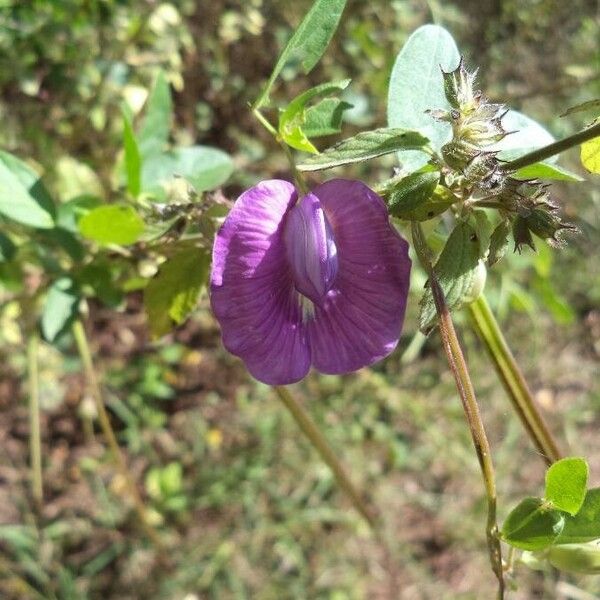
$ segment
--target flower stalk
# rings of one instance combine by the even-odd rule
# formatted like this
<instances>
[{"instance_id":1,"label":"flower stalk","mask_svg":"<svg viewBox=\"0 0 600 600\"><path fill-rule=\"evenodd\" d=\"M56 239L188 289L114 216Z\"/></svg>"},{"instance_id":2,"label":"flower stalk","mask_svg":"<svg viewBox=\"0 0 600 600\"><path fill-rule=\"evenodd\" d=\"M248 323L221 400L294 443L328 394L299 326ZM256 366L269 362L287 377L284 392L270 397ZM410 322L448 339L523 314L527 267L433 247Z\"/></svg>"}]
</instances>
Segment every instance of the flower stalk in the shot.
<instances>
[{"instance_id":1,"label":"flower stalk","mask_svg":"<svg viewBox=\"0 0 600 600\"><path fill-rule=\"evenodd\" d=\"M500 600L504 598L505 588L501 548L498 536L497 513L497 496L494 470L490 447L481 416L466 362L440 285L432 265L430 254L421 225L413 220L411 224L414 245L419 259L428 274L438 317L438 323L443 347L461 399L484 481L488 507L486 534L491 566L498 580L498 596Z\"/></svg>"},{"instance_id":2,"label":"flower stalk","mask_svg":"<svg viewBox=\"0 0 600 600\"><path fill-rule=\"evenodd\" d=\"M365 520L372 530L377 528L377 518L372 510L367 504L352 482L338 458L326 439L308 413L289 391L285 386L273 386L276 395L291 415L305 436L334 475L339 486L347 496L356 510Z\"/></svg>"},{"instance_id":3,"label":"flower stalk","mask_svg":"<svg viewBox=\"0 0 600 600\"><path fill-rule=\"evenodd\" d=\"M527 383L504 337L484 295L480 295L468 308L474 328L484 345L491 359L500 379L510 398L514 409L532 441L548 465L560 459L562 454L536 405Z\"/></svg>"},{"instance_id":4,"label":"flower stalk","mask_svg":"<svg viewBox=\"0 0 600 600\"><path fill-rule=\"evenodd\" d=\"M160 551L164 547L157 533L149 522L146 508L121 451L104 404L102 394L94 366L85 330L81 320L76 320L72 327L74 337L83 365L87 383L96 405L100 426L118 469L126 485L131 498L137 515L144 532L148 538Z\"/></svg>"}]
</instances>

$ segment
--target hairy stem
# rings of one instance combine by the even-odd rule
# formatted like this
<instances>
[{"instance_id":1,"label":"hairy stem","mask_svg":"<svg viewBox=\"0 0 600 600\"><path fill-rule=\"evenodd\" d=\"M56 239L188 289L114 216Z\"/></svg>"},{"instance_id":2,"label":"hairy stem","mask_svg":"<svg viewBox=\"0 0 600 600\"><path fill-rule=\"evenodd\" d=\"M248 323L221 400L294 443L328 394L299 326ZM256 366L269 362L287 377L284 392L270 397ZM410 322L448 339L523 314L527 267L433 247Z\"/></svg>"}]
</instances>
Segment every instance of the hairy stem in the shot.
<instances>
[{"instance_id":1,"label":"hairy stem","mask_svg":"<svg viewBox=\"0 0 600 600\"><path fill-rule=\"evenodd\" d=\"M39 375L38 352L39 340L37 332L32 331L29 340L27 354L28 371L30 442L30 455L32 486L32 493L34 501L39 510L43 502L43 490L41 444L40 411L39 398Z\"/></svg>"},{"instance_id":2,"label":"hairy stem","mask_svg":"<svg viewBox=\"0 0 600 600\"><path fill-rule=\"evenodd\" d=\"M536 405L526 381L504 337L485 297L482 295L469 306L469 310L475 330L482 341L507 392L515 410L532 441L548 465L560 459L562 455L554 439Z\"/></svg>"},{"instance_id":3,"label":"hairy stem","mask_svg":"<svg viewBox=\"0 0 600 600\"><path fill-rule=\"evenodd\" d=\"M573 147L600 136L600 122L568 137L533 151L503 165L504 170L513 171L544 160L550 157L563 152Z\"/></svg>"},{"instance_id":4,"label":"hairy stem","mask_svg":"<svg viewBox=\"0 0 600 600\"><path fill-rule=\"evenodd\" d=\"M505 588L503 568L496 513L497 505L497 497L494 470L489 443L481 417L473 386L465 359L440 285L432 265L423 231L419 223L411 222L414 246L420 261L427 272L438 317L438 323L443 347L460 396L483 477L486 492L488 508L486 534L492 568L498 579L498 598L503 600Z\"/></svg>"},{"instance_id":5,"label":"hairy stem","mask_svg":"<svg viewBox=\"0 0 600 600\"><path fill-rule=\"evenodd\" d=\"M286 387L274 385L273 389L285 407L290 413L306 437L333 473L339 486L350 500L353 506L366 521L372 529L376 529L377 519L350 479L341 463L323 435L302 405L295 399Z\"/></svg>"},{"instance_id":6,"label":"hairy stem","mask_svg":"<svg viewBox=\"0 0 600 600\"><path fill-rule=\"evenodd\" d=\"M126 485L141 525L148 538L158 549L162 549L162 542L154 529L149 522L146 509L120 448L103 401L101 390L93 363L85 329L81 321L77 319L73 325L73 334L83 365L88 385L95 402L99 420L102 431L121 476Z\"/></svg>"}]
</instances>

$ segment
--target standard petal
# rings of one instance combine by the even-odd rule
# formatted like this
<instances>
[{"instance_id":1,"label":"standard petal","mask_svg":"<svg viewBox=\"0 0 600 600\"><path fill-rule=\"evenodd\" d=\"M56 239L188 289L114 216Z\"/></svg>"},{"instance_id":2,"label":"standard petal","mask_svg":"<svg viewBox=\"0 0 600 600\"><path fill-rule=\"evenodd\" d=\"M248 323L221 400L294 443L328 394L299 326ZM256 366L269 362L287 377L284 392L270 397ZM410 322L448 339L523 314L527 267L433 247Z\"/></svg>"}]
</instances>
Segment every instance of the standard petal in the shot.
<instances>
[{"instance_id":1,"label":"standard petal","mask_svg":"<svg viewBox=\"0 0 600 600\"><path fill-rule=\"evenodd\" d=\"M294 187L286 181L271 180L262 182L240 196L217 234L213 250L213 265L211 277L211 304L215 315L221 326L224 346L232 353L240 357L254 377L268 384L285 384L297 381L307 374L310 364L310 354L298 296L295 290L286 256L282 233L286 214L297 198Z\"/></svg>"},{"instance_id":2,"label":"standard petal","mask_svg":"<svg viewBox=\"0 0 600 600\"><path fill-rule=\"evenodd\" d=\"M411 262L408 256L408 244L391 226L384 202L378 195L361 182L335 179L317 187L311 192L318 197L330 223L337 245L339 268L335 282L322 307L315 306L315 317L308 325L313 364L317 370L331 374L349 372L373 363L390 354L397 345L404 318L408 293Z\"/></svg>"}]
</instances>

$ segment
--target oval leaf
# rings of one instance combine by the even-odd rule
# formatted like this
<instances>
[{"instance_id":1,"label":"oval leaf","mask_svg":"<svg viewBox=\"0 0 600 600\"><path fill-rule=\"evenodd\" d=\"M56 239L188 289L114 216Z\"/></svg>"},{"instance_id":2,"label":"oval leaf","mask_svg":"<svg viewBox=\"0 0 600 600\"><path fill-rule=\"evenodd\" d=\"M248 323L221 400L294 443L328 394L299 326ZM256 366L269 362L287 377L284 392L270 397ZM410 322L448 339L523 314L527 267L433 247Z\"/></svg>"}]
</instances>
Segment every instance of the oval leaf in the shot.
<instances>
[{"instance_id":1,"label":"oval leaf","mask_svg":"<svg viewBox=\"0 0 600 600\"><path fill-rule=\"evenodd\" d=\"M565 517L561 512L547 508L541 499L531 497L523 500L513 509L506 519L501 530L501 534L504 541L517 548L525 550L540 550L552 545L564 527Z\"/></svg>"},{"instance_id":2,"label":"oval leaf","mask_svg":"<svg viewBox=\"0 0 600 600\"><path fill-rule=\"evenodd\" d=\"M417 149L425 147L428 143L427 139L417 132L402 129L383 128L360 133L355 136L342 141L318 155L308 158L302 163L297 166L300 171L311 171L322 170L371 159L403 149Z\"/></svg>"},{"instance_id":3,"label":"oval leaf","mask_svg":"<svg viewBox=\"0 0 600 600\"><path fill-rule=\"evenodd\" d=\"M0 214L12 220L27 226L44 229L54 227L54 222L52 213L53 207L51 202L37 175L32 175L33 171L18 159L4 152L0 156Z\"/></svg>"},{"instance_id":4,"label":"oval leaf","mask_svg":"<svg viewBox=\"0 0 600 600\"><path fill-rule=\"evenodd\" d=\"M451 139L451 124L436 121L425 111L451 108L445 96L443 79L441 69L448 71L455 69L460 60L459 51L451 35L444 28L434 25L426 25L416 30L409 38L398 55L392 71L388 94L388 125L418 131L429 139L434 150L439 151L442 145ZM427 163L427 156L414 152L400 152L398 158L406 171L411 172Z\"/></svg>"},{"instance_id":5,"label":"oval leaf","mask_svg":"<svg viewBox=\"0 0 600 600\"><path fill-rule=\"evenodd\" d=\"M459 222L450 235L435 265L434 269L445 296L447 306L450 310L460 307L471 294L479 271L479 260L481 256L481 247L480 242L473 227L466 222ZM428 334L436 323L437 313L431 290L428 286L420 303L419 325L422 332Z\"/></svg>"},{"instance_id":6,"label":"oval leaf","mask_svg":"<svg viewBox=\"0 0 600 600\"><path fill-rule=\"evenodd\" d=\"M299 63L305 74L309 73L318 62L328 45L336 30L346 4L346 0L316 0L307 14L282 52L261 95L255 104L255 108L259 108L269 102L269 94L273 84L284 67L291 63Z\"/></svg>"},{"instance_id":7,"label":"oval leaf","mask_svg":"<svg viewBox=\"0 0 600 600\"><path fill-rule=\"evenodd\" d=\"M386 200L391 214L396 217L403 219L410 219L414 210L430 199L440 179L440 173L436 171L431 172L421 172L413 173L403 178L386 191L384 195Z\"/></svg>"},{"instance_id":8,"label":"oval leaf","mask_svg":"<svg viewBox=\"0 0 600 600\"><path fill-rule=\"evenodd\" d=\"M557 542L560 544L585 542L600 539L600 488L594 488L587 491L583 504L575 516L566 516L565 526Z\"/></svg>"},{"instance_id":9,"label":"oval leaf","mask_svg":"<svg viewBox=\"0 0 600 600\"><path fill-rule=\"evenodd\" d=\"M80 219L78 226L82 235L87 238L103 245L112 244L126 245L134 243L139 239L144 230L144 222L131 206L119 204L101 206L91 210Z\"/></svg>"},{"instance_id":10,"label":"oval leaf","mask_svg":"<svg viewBox=\"0 0 600 600\"><path fill-rule=\"evenodd\" d=\"M547 470L545 478L546 483L545 496L546 500L551 502L555 508L565 511L572 515L576 515L583 503L586 493L589 468L587 463L584 459L575 457L569 457L560 460L551 465Z\"/></svg>"},{"instance_id":11,"label":"oval leaf","mask_svg":"<svg viewBox=\"0 0 600 600\"><path fill-rule=\"evenodd\" d=\"M540 162L522 168L513 173L512 177L522 180L537 179L541 179L561 181L568 181L573 182L584 180L580 176L565 169L557 165L550 164L546 162Z\"/></svg>"},{"instance_id":12,"label":"oval leaf","mask_svg":"<svg viewBox=\"0 0 600 600\"><path fill-rule=\"evenodd\" d=\"M142 171L142 188L144 192L160 195L164 194L164 187L174 177L179 176L184 178L191 183L198 192L213 189L223 184L230 176L233 171L233 163L229 155L222 151L215 148L204 146L192 146L184 148L177 148L173 151L153 156L144 161Z\"/></svg>"},{"instance_id":13,"label":"oval leaf","mask_svg":"<svg viewBox=\"0 0 600 600\"><path fill-rule=\"evenodd\" d=\"M144 290L144 304L152 336L156 338L166 334L171 330L174 324L180 324L196 306L200 292L207 282L210 257L206 251L191 246L180 251L161 265L157 274L149 283Z\"/></svg>"},{"instance_id":14,"label":"oval leaf","mask_svg":"<svg viewBox=\"0 0 600 600\"><path fill-rule=\"evenodd\" d=\"M592 173L600 174L600 137L598 137L581 144L581 162L586 169Z\"/></svg>"},{"instance_id":15,"label":"oval leaf","mask_svg":"<svg viewBox=\"0 0 600 600\"><path fill-rule=\"evenodd\" d=\"M52 284L48 291L43 307L41 317L41 328L44 338L51 343L57 340L67 329L78 313L79 295L71 279L65 277L57 280Z\"/></svg>"}]
</instances>

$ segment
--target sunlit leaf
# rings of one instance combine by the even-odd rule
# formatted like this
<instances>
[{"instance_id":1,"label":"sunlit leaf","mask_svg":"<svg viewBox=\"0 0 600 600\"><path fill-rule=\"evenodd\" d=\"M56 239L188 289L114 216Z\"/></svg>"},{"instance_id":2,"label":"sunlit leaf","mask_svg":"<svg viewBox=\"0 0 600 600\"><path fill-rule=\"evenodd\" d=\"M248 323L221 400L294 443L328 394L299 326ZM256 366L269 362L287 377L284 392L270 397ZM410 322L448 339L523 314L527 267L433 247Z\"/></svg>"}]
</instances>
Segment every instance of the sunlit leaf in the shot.
<instances>
[{"instance_id":1,"label":"sunlit leaf","mask_svg":"<svg viewBox=\"0 0 600 600\"><path fill-rule=\"evenodd\" d=\"M335 32L346 4L346 0L316 0L309 11L300 24L282 52L261 95L255 104L256 109L268 103L270 91L275 81L283 68L291 64L299 64L305 74L309 73L318 62L323 54Z\"/></svg>"},{"instance_id":2,"label":"sunlit leaf","mask_svg":"<svg viewBox=\"0 0 600 600\"><path fill-rule=\"evenodd\" d=\"M162 70L158 75L151 93L145 107L145 114L141 129L138 136L138 142L140 154L144 158L164 151L168 143L173 111L171 94L169 85Z\"/></svg>"},{"instance_id":3,"label":"sunlit leaf","mask_svg":"<svg viewBox=\"0 0 600 600\"><path fill-rule=\"evenodd\" d=\"M544 162L540 162L522 168L516 171L512 176L517 179L525 180L532 179L541 179L563 181L580 181L584 180L578 175L562 167Z\"/></svg>"},{"instance_id":4,"label":"sunlit leaf","mask_svg":"<svg viewBox=\"0 0 600 600\"><path fill-rule=\"evenodd\" d=\"M584 459L576 457L568 457L555 462L548 468L545 478L546 483L545 494L545 499L558 509L575 516L583 504L586 492L589 468L587 463Z\"/></svg>"},{"instance_id":5,"label":"sunlit leaf","mask_svg":"<svg viewBox=\"0 0 600 600\"><path fill-rule=\"evenodd\" d=\"M132 207L124 204L112 204L97 207L86 214L79 220L79 228L81 235L102 245L112 244L127 245L137 242L144 230L144 222Z\"/></svg>"},{"instance_id":6,"label":"sunlit leaf","mask_svg":"<svg viewBox=\"0 0 600 600\"><path fill-rule=\"evenodd\" d=\"M283 140L292 147L299 150L311 153L317 153L316 149L310 142L304 129L304 125L306 120L307 106L309 102L318 97L327 96L340 91L346 88L350 81L349 79L338 82L325 83L307 90L292 100L280 115L279 120L279 132Z\"/></svg>"},{"instance_id":7,"label":"sunlit leaf","mask_svg":"<svg viewBox=\"0 0 600 600\"><path fill-rule=\"evenodd\" d=\"M533 119L515 110L509 110L502 119L502 124L505 130L511 133L499 142L491 146L490 149L499 151L498 158L505 161L513 160L528 153L533 150L552 143L556 140L543 126ZM554 157L545 162L555 162L558 157Z\"/></svg>"},{"instance_id":8,"label":"sunlit leaf","mask_svg":"<svg viewBox=\"0 0 600 600\"><path fill-rule=\"evenodd\" d=\"M124 152L125 170L127 182L127 189L133 197L137 197L141 190L141 157L138 145L131 122L127 115L123 113L123 138Z\"/></svg>"},{"instance_id":9,"label":"sunlit leaf","mask_svg":"<svg viewBox=\"0 0 600 600\"><path fill-rule=\"evenodd\" d=\"M417 149L426 147L429 141L418 132L401 129L384 128L360 133L339 143L317 155L307 158L297 167L303 171L313 171L327 169L352 163L364 161L404 149Z\"/></svg>"},{"instance_id":10,"label":"sunlit leaf","mask_svg":"<svg viewBox=\"0 0 600 600\"><path fill-rule=\"evenodd\" d=\"M581 161L584 167L591 173L600 174L600 136L583 143L581 146Z\"/></svg>"},{"instance_id":11,"label":"sunlit leaf","mask_svg":"<svg viewBox=\"0 0 600 600\"><path fill-rule=\"evenodd\" d=\"M325 98L315 105L306 109L304 124L302 128L305 134L309 138L313 138L335 134L340 132L344 112L352 108L352 104L336 98Z\"/></svg>"},{"instance_id":12,"label":"sunlit leaf","mask_svg":"<svg viewBox=\"0 0 600 600\"><path fill-rule=\"evenodd\" d=\"M197 192L211 190L225 183L232 173L234 168L233 163L229 155L218 149L206 146L192 146L184 148L177 148L170 152L156 155L144 160L142 171L142 187L143 191L161 196L164 192L164 186L177 176L182 177L191 183Z\"/></svg>"},{"instance_id":13,"label":"sunlit leaf","mask_svg":"<svg viewBox=\"0 0 600 600\"><path fill-rule=\"evenodd\" d=\"M416 30L409 38L399 53L393 68L389 85L387 113L389 126L418 131L430 140L432 148L437 151L451 138L451 125L434 120L426 111L434 109L443 109L450 110L450 106L445 96L441 69L448 71L455 69L460 61L459 51L451 35L444 29L436 25L425 25ZM412 152L400 152L398 158L404 169L409 172L417 170L427 162L428 158L423 154Z\"/></svg>"}]
</instances>

